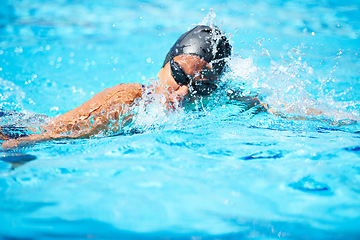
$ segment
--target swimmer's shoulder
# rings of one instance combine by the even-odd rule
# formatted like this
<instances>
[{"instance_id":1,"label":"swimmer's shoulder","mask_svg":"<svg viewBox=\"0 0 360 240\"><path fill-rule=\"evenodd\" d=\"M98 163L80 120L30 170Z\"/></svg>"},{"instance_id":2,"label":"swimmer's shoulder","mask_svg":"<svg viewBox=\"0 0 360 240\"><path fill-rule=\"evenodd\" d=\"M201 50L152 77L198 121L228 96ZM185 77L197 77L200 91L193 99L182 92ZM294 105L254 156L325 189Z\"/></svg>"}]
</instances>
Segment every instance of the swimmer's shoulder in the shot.
<instances>
[{"instance_id":1,"label":"swimmer's shoulder","mask_svg":"<svg viewBox=\"0 0 360 240\"><path fill-rule=\"evenodd\" d=\"M95 101L99 100L104 104L109 103L115 104L119 104L121 105L125 103L127 104L131 104L135 99L142 98L146 88L143 84L137 83L121 83L119 84L114 86L110 88L108 88L97 94L98 96L95 97Z\"/></svg>"},{"instance_id":2,"label":"swimmer's shoulder","mask_svg":"<svg viewBox=\"0 0 360 240\"><path fill-rule=\"evenodd\" d=\"M104 98L105 99L103 100L108 99L112 96L141 96L145 89L144 85L137 83L121 83L119 84L109 88L107 88L96 94L93 98L95 100L96 98L96 100Z\"/></svg>"},{"instance_id":3,"label":"swimmer's shoulder","mask_svg":"<svg viewBox=\"0 0 360 240\"><path fill-rule=\"evenodd\" d=\"M143 91L144 87L144 85L139 83L121 83L119 84L114 86L110 88L105 89L104 91L137 91Z\"/></svg>"}]
</instances>

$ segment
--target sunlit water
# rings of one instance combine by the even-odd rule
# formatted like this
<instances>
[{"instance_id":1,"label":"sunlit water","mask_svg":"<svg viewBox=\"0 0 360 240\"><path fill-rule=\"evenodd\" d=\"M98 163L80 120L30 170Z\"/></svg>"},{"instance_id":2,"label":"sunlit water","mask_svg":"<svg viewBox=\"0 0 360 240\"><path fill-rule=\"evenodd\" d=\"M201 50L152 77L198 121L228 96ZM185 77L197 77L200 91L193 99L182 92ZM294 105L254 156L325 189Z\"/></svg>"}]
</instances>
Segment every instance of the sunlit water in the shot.
<instances>
[{"instance_id":1,"label":"sunlit water","mask_svg":"<svg viewBox=\"0 0 360 240\"><path fill-rule=\"evenodd\" d=\"M356 239L360 237L360 151L359 138L360 94L359 3L355 1L209 1L153 2L79 1L4 1L0 10L0 106L2 111L17 111L13 115L0 117L0 125L39 126L53 117L76 107L104 88L127 82L151 83L162 65L163 59L177 37L197 23L213 21L232 38L233 52L228 71L222 78L222 86L210 99L171 113L155 103L145 108L142 104L134 110L138 113L133 122L117 135L77 140L59 140L1 153L0 170L0 237L40 239L59 238L159 239L230 239L253 238L320 239ZM246 95L256 95L278 114L259 113L228 97L232 91ZM309 107L322 111L321 116L306 116Z\"/></svg>"}]
</instances>

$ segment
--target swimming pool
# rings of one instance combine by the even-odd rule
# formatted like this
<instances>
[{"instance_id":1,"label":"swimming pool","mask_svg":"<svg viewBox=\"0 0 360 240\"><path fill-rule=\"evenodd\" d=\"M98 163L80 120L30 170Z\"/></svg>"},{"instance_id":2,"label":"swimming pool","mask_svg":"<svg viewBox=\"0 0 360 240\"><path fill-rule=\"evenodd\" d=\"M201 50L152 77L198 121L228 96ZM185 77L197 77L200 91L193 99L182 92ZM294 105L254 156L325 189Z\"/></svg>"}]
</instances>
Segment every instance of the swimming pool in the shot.
<instances>
[{"instance_id":1,"label":"swimming pool","mask_svg":"<svg viewBox=\"0 0 360 240\"><path fill-rule=\"evenodd\" d=\"M358 1L240 1L175 2L163 1L39 1L8 1L0 9L0 78L1 110L15 110L23 114L13 118L1 118L1 124L36 125L44 119L37 114L43 114L52 117L76 107L101 90L119 83L138 82L145 84L155 78L167 52L179 35L198 22L213 21L229 34L233 43L233 57L229 63L230 69L223 79L224 87L211 98L207 106L197 109L188 109L170 114L154 107L145 112L140 111L133 124L120 135L76 140L60 140L38 144L11 152L3 152L0 164L0 236L4 238L55 239L59 238L136 239L234 239L249 238L322 239L355 239L360 237L360 165L359 124L350 120L360 115L359 6ZM245 109L239 102L228 100L224 93L233 89L259 94L265 103L280 111L282 102L295 106L295 112L285 114L290 118L304 115L304 105L324 110L324 116L300 120L293 120ZM15 152L25 154L32 160L22 164L9 163L9 155Z\"/></svg>"}]
</instances>

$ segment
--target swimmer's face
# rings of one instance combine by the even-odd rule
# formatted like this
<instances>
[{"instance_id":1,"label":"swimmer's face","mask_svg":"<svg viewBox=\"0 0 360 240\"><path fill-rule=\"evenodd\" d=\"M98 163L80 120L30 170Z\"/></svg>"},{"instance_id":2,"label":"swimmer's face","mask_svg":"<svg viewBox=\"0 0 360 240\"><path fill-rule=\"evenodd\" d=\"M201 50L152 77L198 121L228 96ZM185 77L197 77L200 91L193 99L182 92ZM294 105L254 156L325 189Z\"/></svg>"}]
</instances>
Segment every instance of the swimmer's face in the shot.
<instances>
[{"instance_id":1,"label":"swimmer's face","mask_svg":"<svg viewBox=\"0 0 360 240\"><path fill-rule=\"evenodd\" d=\"M170 63L169 61L158 73L159 83L156 92L166 95L168 100L168 105L171 109L180 104L185 97L188 99L194 99L200 96L207 96L216 89L216 84L219 76L213 72L211 66L204 60L194 55L187 54L174 57L173 61L180 69L178 70L182 76L182 81L179 85L179 76L175 76L178 81L175 80L174 75L179 73L173 74Z\"/></svg>"},{"instance_id":2,"label":"swimmer's face","mask_svg":"<svg viewBox=\"0 0 360 240\"><path fill-rule=\"evenodd\" d=\"M193 96L204 96L208 95L216 89L216 84L218 76L212 69L210 65L204 60L194 55L186 54L188 55L181 55L177 56L169 62L170 64L170 69L172 77L177 83L179 85L188 87L189 94Z\"/></svg>"},{"instance_id":3,"label":"swimmer's face","mask_svg":"<svg viewBox=\"0 0 360 240\"><path fill-rule=\"evenodd\" d=\"M161 70L158 75L159 80L164 89L171 93L179 91L179 94L183 96L187 94L194 96L200 95L201 96L205 95L209 95L212 91L216 89L216 84L218 79L218 75L213 72L211 66L204 60L194 55L187 54L177 56L171 61L166 64ZM174 63L176 68L174 71Z\"/></svg>"}]
</instances>

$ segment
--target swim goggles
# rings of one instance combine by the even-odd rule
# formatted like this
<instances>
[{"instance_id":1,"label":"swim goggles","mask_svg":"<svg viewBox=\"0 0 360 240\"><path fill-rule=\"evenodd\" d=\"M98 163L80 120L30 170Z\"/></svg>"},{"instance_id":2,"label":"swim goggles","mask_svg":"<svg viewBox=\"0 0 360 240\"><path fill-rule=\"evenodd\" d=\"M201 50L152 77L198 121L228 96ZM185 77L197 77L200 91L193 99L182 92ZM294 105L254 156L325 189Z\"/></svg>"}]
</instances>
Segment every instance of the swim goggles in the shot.
<instances>
[{"instance_id":1,"label":"swim goggles","mask_svg":"<svg viewBox=\"0 0 360 240\"><path fill-rule=\"evenodd\" d=\"M183 70L179 64L172 59L170 61L170 66L172 75L176 82L180 85L184 85L189 86L189 88L193 93L201 95L208 95L212 92L218 87L215 83L215 79L218 76L211 71L207 71L201 75L205 76L204 77L208 79L209 80L198 81L200 80L195 80L193 76L185 74L184 70Z\"/></svg>"}]
</instances>

